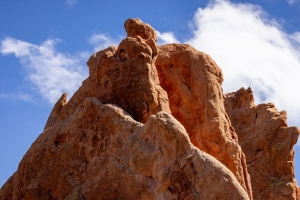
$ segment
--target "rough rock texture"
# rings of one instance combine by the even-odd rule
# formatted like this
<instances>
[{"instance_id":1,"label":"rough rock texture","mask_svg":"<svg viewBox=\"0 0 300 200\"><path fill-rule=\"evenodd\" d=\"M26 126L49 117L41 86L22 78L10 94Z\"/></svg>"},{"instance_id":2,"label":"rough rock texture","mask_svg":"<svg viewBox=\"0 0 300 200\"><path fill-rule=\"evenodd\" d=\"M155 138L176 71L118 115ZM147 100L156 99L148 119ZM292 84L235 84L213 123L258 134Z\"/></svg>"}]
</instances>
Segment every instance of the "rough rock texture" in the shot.
<instances>
[{"instance_id":1,"label":"rough rock texture","mask_svg":"<svg viewBox=\"0 0 300 200\"><path fill-rule=\"evenodd\" d=\"M0 199L41 199L105 199L214 199L248 199L248 195L240 185L233 174L222 164L214 158L193 146L183 126L169 114L163 111L150 117L146 124L137 122L121 108L110 104L103 104L95 98L91 97L85 99L82 104L78 106L75 112L63 121L55 124L44 131L33 144L22 160L17 171L2 188L0 192Z\"/></svg>"},{"instance_id":2,"label":"rough rock texture","mask_svg":"<svg viewBox=\"0 0 300 200\"><path fill-rule=\"evenodd\" d=\"M17 171L1 190L2 198L19 199L52 199L137 199L252 199L250 181L247 171L245 158L237 142L237 138L224 111L222 91L221 89L222 75L221 71L211 58L187 45L171 45L158 48L156 44L156 34L153 28L137 19L129 19L124 24L128 37L123 40L118 47L110 47L92 55L88 62L90 75L67 103L65 94L58 100L49 117L44 131L27 152ZM200 150L191 144L189 136L193 142ZM159 76L156 67L160 70Z\"/></svg>"},{"instance_id":3,"label":"rough rock texture","mask_svg":"<svg viewBox=\"0 0 300 200\"><path fill-rule=\"evenodd\" d=\"M73 113L78 105L87 97L95 97L103 103L112 103L121 107L138 121L145 123L151 114L155 114L161 110L171 113L170 108L173 116L183 124L189 134L194 145L213 156L228 167L235 175L251 198L251 183L246 167L246 159L237 141L237 137L234 130L230 128L230 123L226 115L223 103L223 96L221 87L222 79L222 72L213 60L207 55L197 51L189 45L166 45L158 48L155 42L156 36L153 28L137 19L128 19L124 26L129 37L125 38L118 47L110 47L92 55L88 62L90 75L79 89L62 109L55 123L63 120Z\"/></svg>"},{"instance_id":4,"label":"rough rock texture","mask_svg":"<svg viewBox=\"0 0 300 200\"><path fill-rule=\"evenodd\" d=\"M189 45L177 44L165 45L160 47L156 45L156 33L152 27L138 19L128 19L124 25L128 36L116 47L110 47L93 54L87 63L89 67L89 76L67 103L65 93L56 103L46 123L44 131L32 145L22 160L16 172L0 189L0 199L154 199L253 199L251 185L244 153L238 143L238 138L225 111L221 84L223 80L221 70L209 56L196 50ZM287 127L283 113L274 112L270 107L260 110L259 106L254 111L276 125L277 129L272 126L266 127L252 121L253 116L249 114L249 121L239 129L239 120L235 114L237 105L252 110L251 97L244 96L251 102L237 101L237 97L227 96L226 100L236 102L226 104L235 127L239 133L241 129L258 130L259 135L250 142L241 134L241 146L248 142L250 146L254 143L256 153L246 150L248 164L251 168L253 163L260 162L260 155L267 157L265 164L272 169L271 175L278 178L273 183L272 187L262 186L259 190L262 198L287 197L296 198L296 187L293 177L293 155L292 146L296 142L299 130ZM262 165L256 165L261 167L261 174L252 175L255 180L264 176L266 181L270 179ZM281 140L289 144L288 148L281 146ZM266 131L271 131L271 137Z\"/></svg>"},{"instance_id":5,"label":"rough rock texture","mask_svg":"<svg viewBox=\"0 0 300 200\"><path fill-rule=\"evenodd\" d=\"M49 127L51 127L55 122L63 106L66 105L67 101L67 93L63 93L63 94L59 100L57 101L52 110L49 116L45 126L44 129L45 130Z\"/></svg>"},{"instance_id":6,"label":"rough rock texture","mask_svg":"<svg viewBox=\"0 0 300 200\"><path fill-rule=\"evenodd\" d=\"M125 21L124 27L127 33L127 37L132 37L139 36L147 40L148 39L154 39L154 41L157 41L156 31L148 24L144 23L139 19L135 18L136 19L129 19Z\"/></svg>"},{"instance_id":7,"label":"rough rock texture","mask_svg":"<svg viewBox=\"0 0 300 200\"><path fill-rule=\"evenodd\" d=\"M132 36L135 22L139 20L129 20L125 21L125 27L130 27L132 37L125 38L120 44L118 48L114 47L107 48L92 55L88 62L90 76L85 80L79 89L62 109L56 121L56 123L66 118L75 111L76 107L87 97L95 97L103 103L112 103L121 107L138 121L145 123L151 114L155 114L160 111L165 111L170 113L169 104L167 94L160 86L156 68L154 63L158 54L158 49L155 42L156 37L153 28L146 24L142 24L144 28L142 30L150 31L142 35L138 30L138 35ZM140 36L147 35L146 39L141 38ZM154 35L155 38L147 38Z\"/></svg>"},{"instance_id":8,"label":"rough rock texture","mask_svg":"<svg viewBox=\"0 0 300 200\"><path fill-rule=\"evenodd\" d=\"M254 105L254 99L253 94L250 88L246 89L242 88L236 92L225 95L225 107L234 128L238 134L239 142L247 158L247 165L251 178L253 193L253 198L258 200L273 199L279 200L294 199L300 199L298 189L294 177L294 153L293 146L296 144L300 131L297 127L288 127L286 122L287 118L285 111L279 112L272 103L269 103Z\"/></svg>"},{"instance_id":9,"label":"rough rock texture","mask_svg":"<svg viewBox=\"0 0 300 200\"><path fill-rule=\"evenodd\" d=\"M192 142L195 146L211 155L227 166L236 176L238 180L251 197L251 187L250 178L247 172L245 156L238 143L237 136L231 125L223 104L223 94L221 86L223 79L221 70L213 60L207 54L198 51L189 45L175 44L170 44L159 47L159 55L155 63L158 71L161 86L167 91L169 100L170 107L172 114L186 129L190 137Z\"/></svg>"}]
</instances>

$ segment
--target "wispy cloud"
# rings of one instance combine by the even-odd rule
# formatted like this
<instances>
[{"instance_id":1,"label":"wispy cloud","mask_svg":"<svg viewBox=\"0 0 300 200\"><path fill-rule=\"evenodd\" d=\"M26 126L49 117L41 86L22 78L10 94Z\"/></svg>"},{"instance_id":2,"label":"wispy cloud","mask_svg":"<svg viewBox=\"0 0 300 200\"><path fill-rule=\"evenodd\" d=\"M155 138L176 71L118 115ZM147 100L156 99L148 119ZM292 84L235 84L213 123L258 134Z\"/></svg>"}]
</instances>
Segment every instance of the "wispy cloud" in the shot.
<instances>
[{"instance_id":1,"label":"wispy cloud","mask_svg":"<svg viewBox=\"0 0 300 200\"><path fill-rule=\"evenodd\" d=\"M77 4L79 2L76 0L66 0L67 5L69 6L73 6Z\"/></svg>"},{"instance_id":2,"label":"wispy cloud","mask_svg":"<svg viewBox=\"0 0 300 200\"><path fill-rule=\"evenodd\" d=\"M300 125L299 117L300 109L299 101L300 97L298 90L300 86L300 50L299 46L300 42L300 33L288 34L283 31L276 21L269 19L266 13L259 7L248 4L235 4L228 1L217 0L212 2L209 6L203 9L198 9L193 20L195 30L193 30L194 36L186 43L189 43L199 50L210 54L223 71L224 77L223 87L225 92L235 91L241 87L246 87L250 86L254 91L256 103L265 102L273 102L277 108L287 110L289 123L293 125L297 124Z\"/></svg>"},{"instance_id":3,"label":"wispy cloud","mask_svg":"<svg viewBox=\"0 0 300 200\"><path fill-rule=\"evenodd\" d=\"M27 78L34 84L41 95L50 102L53 103L60 97L63 92L67 92L70 96L77 90L80 85L82 80L87 76L87 73L82 66L81 61L77 56L73 56L66 53L61 53L55 49L55 45L59 40L47 40L40 45L33 44L13 38L7 37L1 41L0 50L1 54L5 55L10 54L14 54L19 60L21 64L27 71Z\"/></svg>"},{"instance_id":4,"label":"wispy cloud","mask_svg":"<svg viewBox=\"0 0 300 200\"><path fill-rule=\"evenodd\" d=\"M160 45L174 43L180 43L176 38L173 32L162 32L162 33L158 31L156 31L157 36L158 40L158 44Z\"/></svg>"},{"instance_id":5,"label":"wispy cloud","mask_svg":"<svg viewBox=\"0 0 300 200\"><path fill-rule=\"evenodd\" d=\"M117 39L105 34L94 34L88 39L88 43L94 47L94 51L96 52L100 50L104 49L110 46L118 46L118 45L120 42L121 41Z\"/></svg>"},{"instance_id":6,"label":"wispy cloud","mask_svg":"<svg viewBox=\"0 0 300 200\"><path fill-rule=\"evenodd\" d=\"M24 93L13 94L9 93L0 93L0 99L18 100L29 102L33 102L32 96L30 94Z\"/></svg>"},{"instance_id":7,"label":"wispy cloud","mask_svg":"<svg viewBox=\"0 0 300 200\"><path fill-rule=\"evenodd\" d=\"M286 1L289 5L293 5L300 2L300 0L286 0Z\"/></svg>"}]
</instances>

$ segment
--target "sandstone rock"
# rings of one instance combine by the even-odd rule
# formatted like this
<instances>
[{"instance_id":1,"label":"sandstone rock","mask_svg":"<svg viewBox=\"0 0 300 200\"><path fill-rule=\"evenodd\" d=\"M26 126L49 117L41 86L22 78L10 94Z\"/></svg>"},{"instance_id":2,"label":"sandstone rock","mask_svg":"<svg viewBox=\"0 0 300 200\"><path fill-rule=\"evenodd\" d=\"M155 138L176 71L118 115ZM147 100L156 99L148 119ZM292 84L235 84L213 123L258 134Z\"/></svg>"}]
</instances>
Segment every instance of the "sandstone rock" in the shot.
<instances>
[{"instance_id":1,"label":"sandstone rock","mask_svg":"<svg viewBox=\"0 0 300 200\"><path fill-rule=\"evenodd\" d=\"M149 117L151 115L163 110L169 113L171 112L169 106L167 94L160 86L156 68L154 64L158 54L158 49L153 38L143 39L138 35L125 38L120 44L118 48L114 47L110 47L91 56L88 62L90 76L85 80L79 90L75 93L66 106L62 108L56 123L66 118L75 111L76 107L87 97L95 97L104 103L112 103L121 107L130 114L138 121L145 123ZM130 20L126 20L125 27L130 26L132 31ZM149 28L145 30L153 30Z\"/></svg>"},{"instance_id":2,"label":"sandstone rock","mask_svg":"<svg viewBox=\"0 0 300 200\"><path fill-rule=\"evenodd\" d=\"M252 199L250 180L247 172L245 156L237 142L237 137L224 110L222 91L222 72L209 56L194 49L187 45L167 45L157 48L155 29L137 19L130 19L125 22L127 36L118 47L110 47L92 55L88 62L90 75L66 104L64 94L53 108L43 132L25 155L15 175L2 187L0 197L12 199L176 199ZM171 111L177 121L170 115ZM191 144L189 137L195 146Z\"/></svg>"},{"instance_id":3,"label":"sandstone rock","mask_svg":"<svg viewBox=\"0 0 300 200\"><path fill-rule=\"evenodd\" d=\"M153 39L156 41L157 41L156 31L148 24L144 23L139 19L137 18L133 19L129 18L131 19L126 20L124 26L125 29L127 33L127 37L134 37L139 36L142 38L147 40L152 38Z\"/></svg>"},{"instance_id":4,"label":"sandstone rock","mask_svg":"<svg viewBox=\"0 0 300 200\"><path fill-rule=\"evenodd\" d=\"M223 92L221 86L223 79L222 72L215 62L206 54L198 51L189 45L177 44L168 44L160 47L158 57L155 64L157 68L160 81L162 88L167 91L169 100L170 107L172 114L185 128L190 137L192 142L195 146L216 158L226 166L234 173L238 180L251 197L251 187L250 178L247 172L246 159L238 143L237 136L232 127L224 108L223 99Z\"/></svg>"},{"instance_id":5,"label":"sandstone rock","mask_svg":"<svg viewBox=\"0 0 300 200\"><path fill-rule=\"evenodd\" d=\"M56 120L59 115L60 111L65 104L66 106L67 100L67 93L63 93L63 94L59 100L57 101L52 110L49 116L45 126L44 129L45 130L53 125L54 125L54 124Z\"/></svg>"},{"instance_id":6,"label":"sandstone rock","mask_svg":"<svg viewBox=\"0 0 300 200\"><path fill-rule=\"evenodd\" d=\"M226 117L223 104L221 84L223 79L221 70L208 55L197 51L188 45L166 45L158 48L155 43L155 32L153 28L137 19L128 19L124 25L129 36L122 41L118 48L114 47L110 47L91 56L88 62L90 76L85 80L79 89L62 109L55 123L64 120L73 113L78 105L87 97L95 97L103 103L112 103L121 107L138 121L145 123L151 114L155 114L161 110L171 113L170 108L173 116L183 124L189 134L194 145L213 156L228 167L236 176L238 180L251 197L251 190L250 179L246 167L246 160L237 141L236 133L230 129L230 123ZM170 66L174 66L174 70L169 69ZM156 66L159 71L159 76L157 73ZM144 30L145 34L141 34Z\"/></svg>"},{"instance_id":7,"label":"sandstone rock","mask_svg":"<svg viewBox=\"0 0 300 200\"><path fill-rule=\"evenodd\" d=\"M183 126L169 114L163 111L150 117L148 121L144 124L137 122L121 108L110 104L103 104L95 98L91 97L85 99L69 117L45 130L32 145L22 160L17 171L1 189L0 194L0 199L42 199L166 199L248 199L247 194L230 171L216 159L193 146Z\"/></svg>"},{"instance_id":8,"label":"sandstone rock","mask_svg":"<svg viewBox=\"0 0 300 200\"><path fill-rule=\"evenodd\" d=\"M225 107L234 128L238 134L239 142L245 154L246 154L248 170L250 174L251 178L253 193L253 198L258 200L273 199L279 200L290 199L300 199L299 194L294 176L294 153L293 146L296 144L300 131L297 127L288 127L286 121L287 117L285 111L279 112L272 103L268 103L256 105L255 106L253 94L250 88L246 89L242 88L236 92L225 95Z\"/></svg>"}]
</instances>

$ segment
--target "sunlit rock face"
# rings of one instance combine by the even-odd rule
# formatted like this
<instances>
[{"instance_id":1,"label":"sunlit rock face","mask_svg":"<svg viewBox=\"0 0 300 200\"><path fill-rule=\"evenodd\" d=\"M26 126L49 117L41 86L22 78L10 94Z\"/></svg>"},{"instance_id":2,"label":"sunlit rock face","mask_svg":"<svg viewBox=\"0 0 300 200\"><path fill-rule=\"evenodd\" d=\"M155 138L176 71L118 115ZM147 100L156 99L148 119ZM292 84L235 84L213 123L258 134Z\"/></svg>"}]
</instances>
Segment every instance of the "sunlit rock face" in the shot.
<instances>
[{"instance_id":1,"label":"sunlit rock face","mask_svg":"<svg viewBox=\"0 0 300 200\"><path fill-rule=\"evenodd\" d=\"M124 26L128 36L116 47L112 46L93 54L88 61L89 76L68 102L65 93L55 104L43 131L24 156L16 172L0 189L0 199L146 199L252 199L251 181L247 169L247 162L254 156L245 149L247 159L243 152L244 138L235 132L240 133L238 117L234 111L237 103L231 104L230 101L240 101L236 98L231 98L233 94L225 96L228 115L225 110L221 85L223 80L222 71L208 55L184 44L172 44L157 46L156 32L151 26L138 19L127 19ZM288 150L284 150L284 156L289 155L285 163L293 162L292 146L297 138L297 129L289 128L282 122L278 127L286 127L281 131L295 134ZM276 165L276 172L282 170L291 174L291 179L285 180L293 180L293 165ZM265 117L272 121L274 115L266 115ZM250 109L249 103L240 103ZM280 113L277 118L280 120L284 114ZM252 138L255 144L258 138ZM288 191L289 186L283 190ZM243 128L247 129L247 123Z\"/></svg>"},{"instance_id":2,"label":"sunlit rock face","mask_svg":"<svg viewBox=\"0 0 300 200\"><path fill-rule=\"evenodd\" d=\"M262 200L267 199L299 199L299 190L295 181L294 166L294 153L293 146L296 144L300 131L297 127L287 127L287 115L285 111L279 112L272 103L268 103L256 105L255 106L253 94L250 88L246 89L242 88L234 93L225 94L225 107L233 126L237 133L241 147L246 156L248 169L251 179L254 199Z\"/></svg>"}]
</instances>

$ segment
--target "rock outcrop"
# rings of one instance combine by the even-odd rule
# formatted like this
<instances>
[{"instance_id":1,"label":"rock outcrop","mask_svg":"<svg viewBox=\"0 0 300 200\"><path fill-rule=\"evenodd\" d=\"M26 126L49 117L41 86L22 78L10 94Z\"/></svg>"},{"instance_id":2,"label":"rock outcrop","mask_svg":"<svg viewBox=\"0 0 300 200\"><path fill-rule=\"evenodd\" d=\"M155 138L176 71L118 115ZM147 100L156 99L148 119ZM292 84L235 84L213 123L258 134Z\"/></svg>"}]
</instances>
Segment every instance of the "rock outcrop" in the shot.
<instances>
[{"instance_id":1,"label":"rock outcrop","mask_svg":"<svg viewBox=\"0 0 300 200\"><path fill-rule=\"evenodd\" d=\"M189 135L193 144L201 150L211 155L216 158L232 171L251 198L251 187L250 178L247 171L246 164L246 159L244 154L239 146L237 136L234 130L231 126L230 121L225 111L223 100L223 92L221 86L223 79L222 72L216 63L212 60L210 56L202 52L197 51L192 47L188 45L176 44L170 44L159 47L160 52L155 64L157 68L161 86L167 91L168 95L171 112L174 117L183 124Z\"/></svg>"},{"instance_id":2,"label":"rock outcrop","mask_svg":"<svg viewBox=\"0 0 300 200\"><path fill-rule=\"evenodd\" d=\"M234 128L238 134L239 142L246 156L248 170L251 178L253 193L253 198L258 200L273 199L279 200L294 199L300 199L300 195L294 177L294 153L293 146L296 144L300 131L297 127L287 127L287 115L285 111L279 112L272 103L268 103L256 105L255 106L253 94L250 88L246 89L242 88L234 93L225 94L225 107Z\"/></svg>"},{"instance_id":3,"label":"rock outcrop","mask_svg":"<svg viewBox=\"0 0 300 200\"><path fill-rule=\"evenodd\" d=\"M125 27L130 37L125 38L120 44L118 48L114 47L107 48L92 55L88 62L90 76L85 80L79 89L65 106L61 109L60 113L55 122L62 121L75 111L78 105L87 97L95 97L103 103L112 103L121 107L132 116L136 120L144 123L148 120L149 116L155 114L160 111L165 111L170 113L169 104L167 94L160 86L156 68L154 63L158 55L158 48L155 41L156 37L155 31L150 25L142 23L139 19L130 19L125 22Z\"/></svg>"},{"instance_id":4,"label":"rock outcrop","mask_svg":"<svg viewBox=\"0 0 300 200\"><path fill-rule=\"evenodd\" d=\"M183 126L169 114L163 111L150 117L147 123L143 124L136 121L122 109L114 105L108 104L103 104L95 98L86 98L77 108L74 113L65 120L57 123L43 132L33 144L22 160L16 173L1 189L0 199L104 199L214 199L248 199L247 194L240 185L233 174L223 165L214 158L193 146Z\"/></svg>"},{"instance_id":5,"label":"rock outcrop","mask_svg":"<svg viewBox=\"0 0 300 200\"><path fill-rule=\"evenodd\" d=\"M60 99L56 102L49 116L45 126L44 129L45 130L50 127L53 126L56 120L59 115L60 112L64 105L66 105L67 101L67 93L63 93L63 94Z\"/></svg>"},{"instance_id":6,"label":"rock outcrop","mask_svg":"<svg viewBox=\"0 0 300 200\"><path fill-rule=\"evenodd\" d=\"M155 114L160 111L165 111L172 114L185 128L190 136L192 143L197 147L216 158L232 171L251 198L251 183L246 167L246 159L238 143L236 134L232 128L225 112L221 84L223 79L221 70L209 56L196 50L189 45L175 44L157 47L155 30L149 25L142 22L138 19L128 19L124 25L128 37L123 40L118 47L110 47L92 55L88 62L90 76L85 80L83 84L70 100L61 110L56 122L62 121L75 111L78 105L87 97L95 97L103 103L112 103L121 107L138 121L145 123L151 114Z\"/></svg>"},{"instance_id":7,"label":"rock outcrop","mask_svg":"<svg viewBox=\"0 0 300 200\"><path fill-rule=\"evenodd\" d=\"M246 141L242 130L255 127L264 122L252 126L252 113L259 112L278 127L257 127L264 130L261 140L272 141L271 143L261 141L257 146L267 158L265 163L272 168L272 175L278 178L274 187L255 187L255 191L264 189L265 193L258 193L263 197L270 198L290 195L296 198L296 187L293 174L293 155L292 146L296 142L299 129L287 127L283 113L267 114L259 109L251 110L255 105L239 100L234 94L226 95L226 108L233 123L234 129L225 110L221 85L223 80L222 72L215 62L206 54L184 44L171 44L158 47L155 29L138 19L128 19L124 25L127 35L118 47L109 47L92 55L87 63L89 67L89 76L67 103L65 93L56 103L49 117L44 130L26 153L16 172L0 189L0 199L137 199L253 199L250 178L247 169L247 164L253 170L261 170L250 165L261 157L261 152L252 152L253 148L244 148ZM244 128L240 120L235 106L240 105L249 110L249 120ZM288 134L284 147L278 143L284 134ZM253 174L252 184L257 184L259 174ZM270 151L262 149L267 144L274 149ZM274 137L265 131L277 131ZM284 181L291 186L281 186ZM241 147L245 149L247 161ZM278 158L277 151L283 151ZM249 146L258 141L257 137ZM262 170L262 177L267 171ZM235 132L234 128L238 130L239 136ZM269 177L265 177L268 185Z\"/></svg>"}]
</instances>

